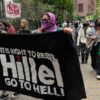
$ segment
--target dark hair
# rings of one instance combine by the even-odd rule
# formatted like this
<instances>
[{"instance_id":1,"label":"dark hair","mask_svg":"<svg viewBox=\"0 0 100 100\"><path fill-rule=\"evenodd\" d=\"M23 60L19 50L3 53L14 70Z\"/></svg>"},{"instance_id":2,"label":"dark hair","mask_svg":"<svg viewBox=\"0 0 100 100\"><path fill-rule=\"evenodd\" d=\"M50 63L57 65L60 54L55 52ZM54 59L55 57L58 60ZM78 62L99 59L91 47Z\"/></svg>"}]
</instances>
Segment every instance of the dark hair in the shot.
<instances>
[{"instance_id":1,"label":"dark hair","mask_svg":"<svg viewBox=\"0 0 100 100\"><path fill-rule=\"evenodd\" d=\"M89 23L83 23L83 27L86 28L89 26Z\"/></svg>"},{"instance_id":2,"label":"dark hair","mask_svg":"<svg viewBox=\"0 0 100 100\"><path fill-rule=\"evenodd\" d=\"M5 27L9 27L10 25L11 24L7 21L2 21L2 22Z\"/></svg>"},{"instance_id":3,"label":"dark hair","mask_svg":"<svg viewBox=\"0 0 100 100\"><path fill-rule=\"evenodd\" d=\"M75 22L74 25L75 28L78 28L78 22Z\"/></svg>"},{"instance_id":4,"label":"dark hair","mask_svg":"<svg viewBox=\"0 0 100 100\"><path fill-rule=\"evenodd\" d=\"M44 15L48 16L49 20L50 18L50 17L48 13L44 13L46 14L42 14L42 18Z\"/></svg>"},{"instance_id":5,"label":"dark hair","mask_svg":"<svg viewBox=\"0 0 100 100\"><path fill-rule=\"evenodd\" d=\"M49 19L50 19L50 18L49 14L44 14L47 15Z\"/></svg>"}]
</instances>

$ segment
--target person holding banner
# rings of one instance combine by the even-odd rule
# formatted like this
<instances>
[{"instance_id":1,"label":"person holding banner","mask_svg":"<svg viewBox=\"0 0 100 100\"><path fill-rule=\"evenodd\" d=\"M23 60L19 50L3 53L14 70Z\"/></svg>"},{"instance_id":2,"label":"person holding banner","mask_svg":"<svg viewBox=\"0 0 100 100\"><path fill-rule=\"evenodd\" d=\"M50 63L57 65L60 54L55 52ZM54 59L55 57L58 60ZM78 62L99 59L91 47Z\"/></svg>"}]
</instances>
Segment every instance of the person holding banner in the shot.
<instances>
[{"instance_id":1,"label":"person holding banner","mask_svg":"<svg viewBox=\"0 0 100 100\"><path fill-rule=\"evenodd\" d=\"M33 34L42 33L54 32L59 31L59 30L56 24L56 16L52 13L49 12L43 16L41 22L41 27L36 30L32 32ZM72 35L71 32L72 34L72 29L70 28L64 27L66 28L59 29L61 30L65 31L63 32L68 34L71 35ZM51 100L51 98L47 98L49 99L43 99L46 100ZM75 98L72 100L82 100L79 98L80 99L75 99ZM56 100L62 100L60 98ZM76 92L78 90L77 88ZM72 94L74 94L73 91ZM74 46L74 41L73 44ZM70 100L72 99L67 99ZM71 95L70 93L69 95ZM72 37L73 36L71 36L71 37ZM79 93L79 95L80 95L80 94Z\"/></svg>"},{"instance_id":2,"label":"person holding banner","mask_svg":"<svg viewBox=\"0 0 100 100\"><path fill-rule=\"evenodd\" d=\"M3 23L5 27L7 34L16 34L16 30L14 26L9 22L3 21Z\"/></svg>"},{"instance_id":3,"label":"person holding banner","mask_svg":"<svg viewBox=\"0 0 100 100\"><path fill-rule=\"evenodd\" d=\"M32 31L33 34L37 33L35 34L39 33L50 32L54 32L59 30L59 29L56 24L57 23L56 18L56 17L53 13L49 12L45 14L44 14L41 20L41 24L40 28L39 28L34 31ZM66 28L62 28L62 31L63 29L65 33L72 33L72 29L70 28L64 27Z\"/></svg>"}]
</instances>

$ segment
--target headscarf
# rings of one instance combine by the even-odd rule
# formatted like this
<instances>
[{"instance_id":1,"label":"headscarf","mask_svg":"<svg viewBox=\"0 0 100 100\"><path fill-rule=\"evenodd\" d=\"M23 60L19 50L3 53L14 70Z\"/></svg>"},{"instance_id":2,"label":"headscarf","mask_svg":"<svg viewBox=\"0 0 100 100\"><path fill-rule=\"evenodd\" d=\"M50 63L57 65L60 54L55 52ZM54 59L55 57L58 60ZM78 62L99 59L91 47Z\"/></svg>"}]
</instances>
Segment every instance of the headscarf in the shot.
<instances>
[{"instance_id":1,"label":"headscarf","mask_svg":"<svg viewBox=\"0 0 100 100\"><path fill-rule=\"evenodd\" d=\"M41 28L43 31L44 32L53 32L57 30L56 20L56 16L52 13L49 12L46 14L49 18L49 22L41 22Z\"/></svg>"}]
</instances>

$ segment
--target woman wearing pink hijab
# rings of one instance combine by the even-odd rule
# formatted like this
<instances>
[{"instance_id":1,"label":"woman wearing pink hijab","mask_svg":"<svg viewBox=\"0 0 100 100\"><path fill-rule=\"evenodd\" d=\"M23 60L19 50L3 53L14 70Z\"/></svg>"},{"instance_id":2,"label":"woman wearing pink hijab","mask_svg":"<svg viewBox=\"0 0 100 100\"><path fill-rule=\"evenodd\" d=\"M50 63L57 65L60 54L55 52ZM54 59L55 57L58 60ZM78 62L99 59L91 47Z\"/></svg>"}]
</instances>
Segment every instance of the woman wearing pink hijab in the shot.
<instances>
[{"instance_id":1,"label":"woman wearing pink hijab","mask_svg":"<svg viewBox=\"0 0 100 100\"><path fill-rule=\"evenodd\" d=\"M49 12L47 14L43 15L41 22L41 27L39 29L35 30L35 33L50 32L58 31L58 28L56 24L57 23L56 18L56 17L53 13ZM62 30L66 33L70 33L73 31L71 29L66 27L67 28L65 28Z\"/></svg>"},{"instance_id":2,"label":"woman wearing pink hijab","mask_svg":"<svg viewBox=\"0 0 100 100\"><path fill-rule=\"evenodd\" d=\"M41 28L43 32L52 32L57 30L56 20L56 16L52 13L49 12L45 15L44 15L41 21Z\"/></svg>"}]
</instances>

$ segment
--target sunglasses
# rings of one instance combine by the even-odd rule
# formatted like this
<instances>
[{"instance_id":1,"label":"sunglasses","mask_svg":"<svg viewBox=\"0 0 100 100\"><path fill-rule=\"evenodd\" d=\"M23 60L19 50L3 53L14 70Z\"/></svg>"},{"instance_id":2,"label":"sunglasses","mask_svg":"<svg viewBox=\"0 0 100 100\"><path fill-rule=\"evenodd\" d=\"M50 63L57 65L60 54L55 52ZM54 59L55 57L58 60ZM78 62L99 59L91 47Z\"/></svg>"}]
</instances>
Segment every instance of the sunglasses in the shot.
<instances>
[{"instance_id":1,"label":"sunglasses","mask_svg":"<svg viewBox=\"0 0 100 100\"><path fill-rule=\"evenodd\" d=\"M42 19L41 22L47 22L48 24L48 19Z\"/></svg>"}]
</instances>

